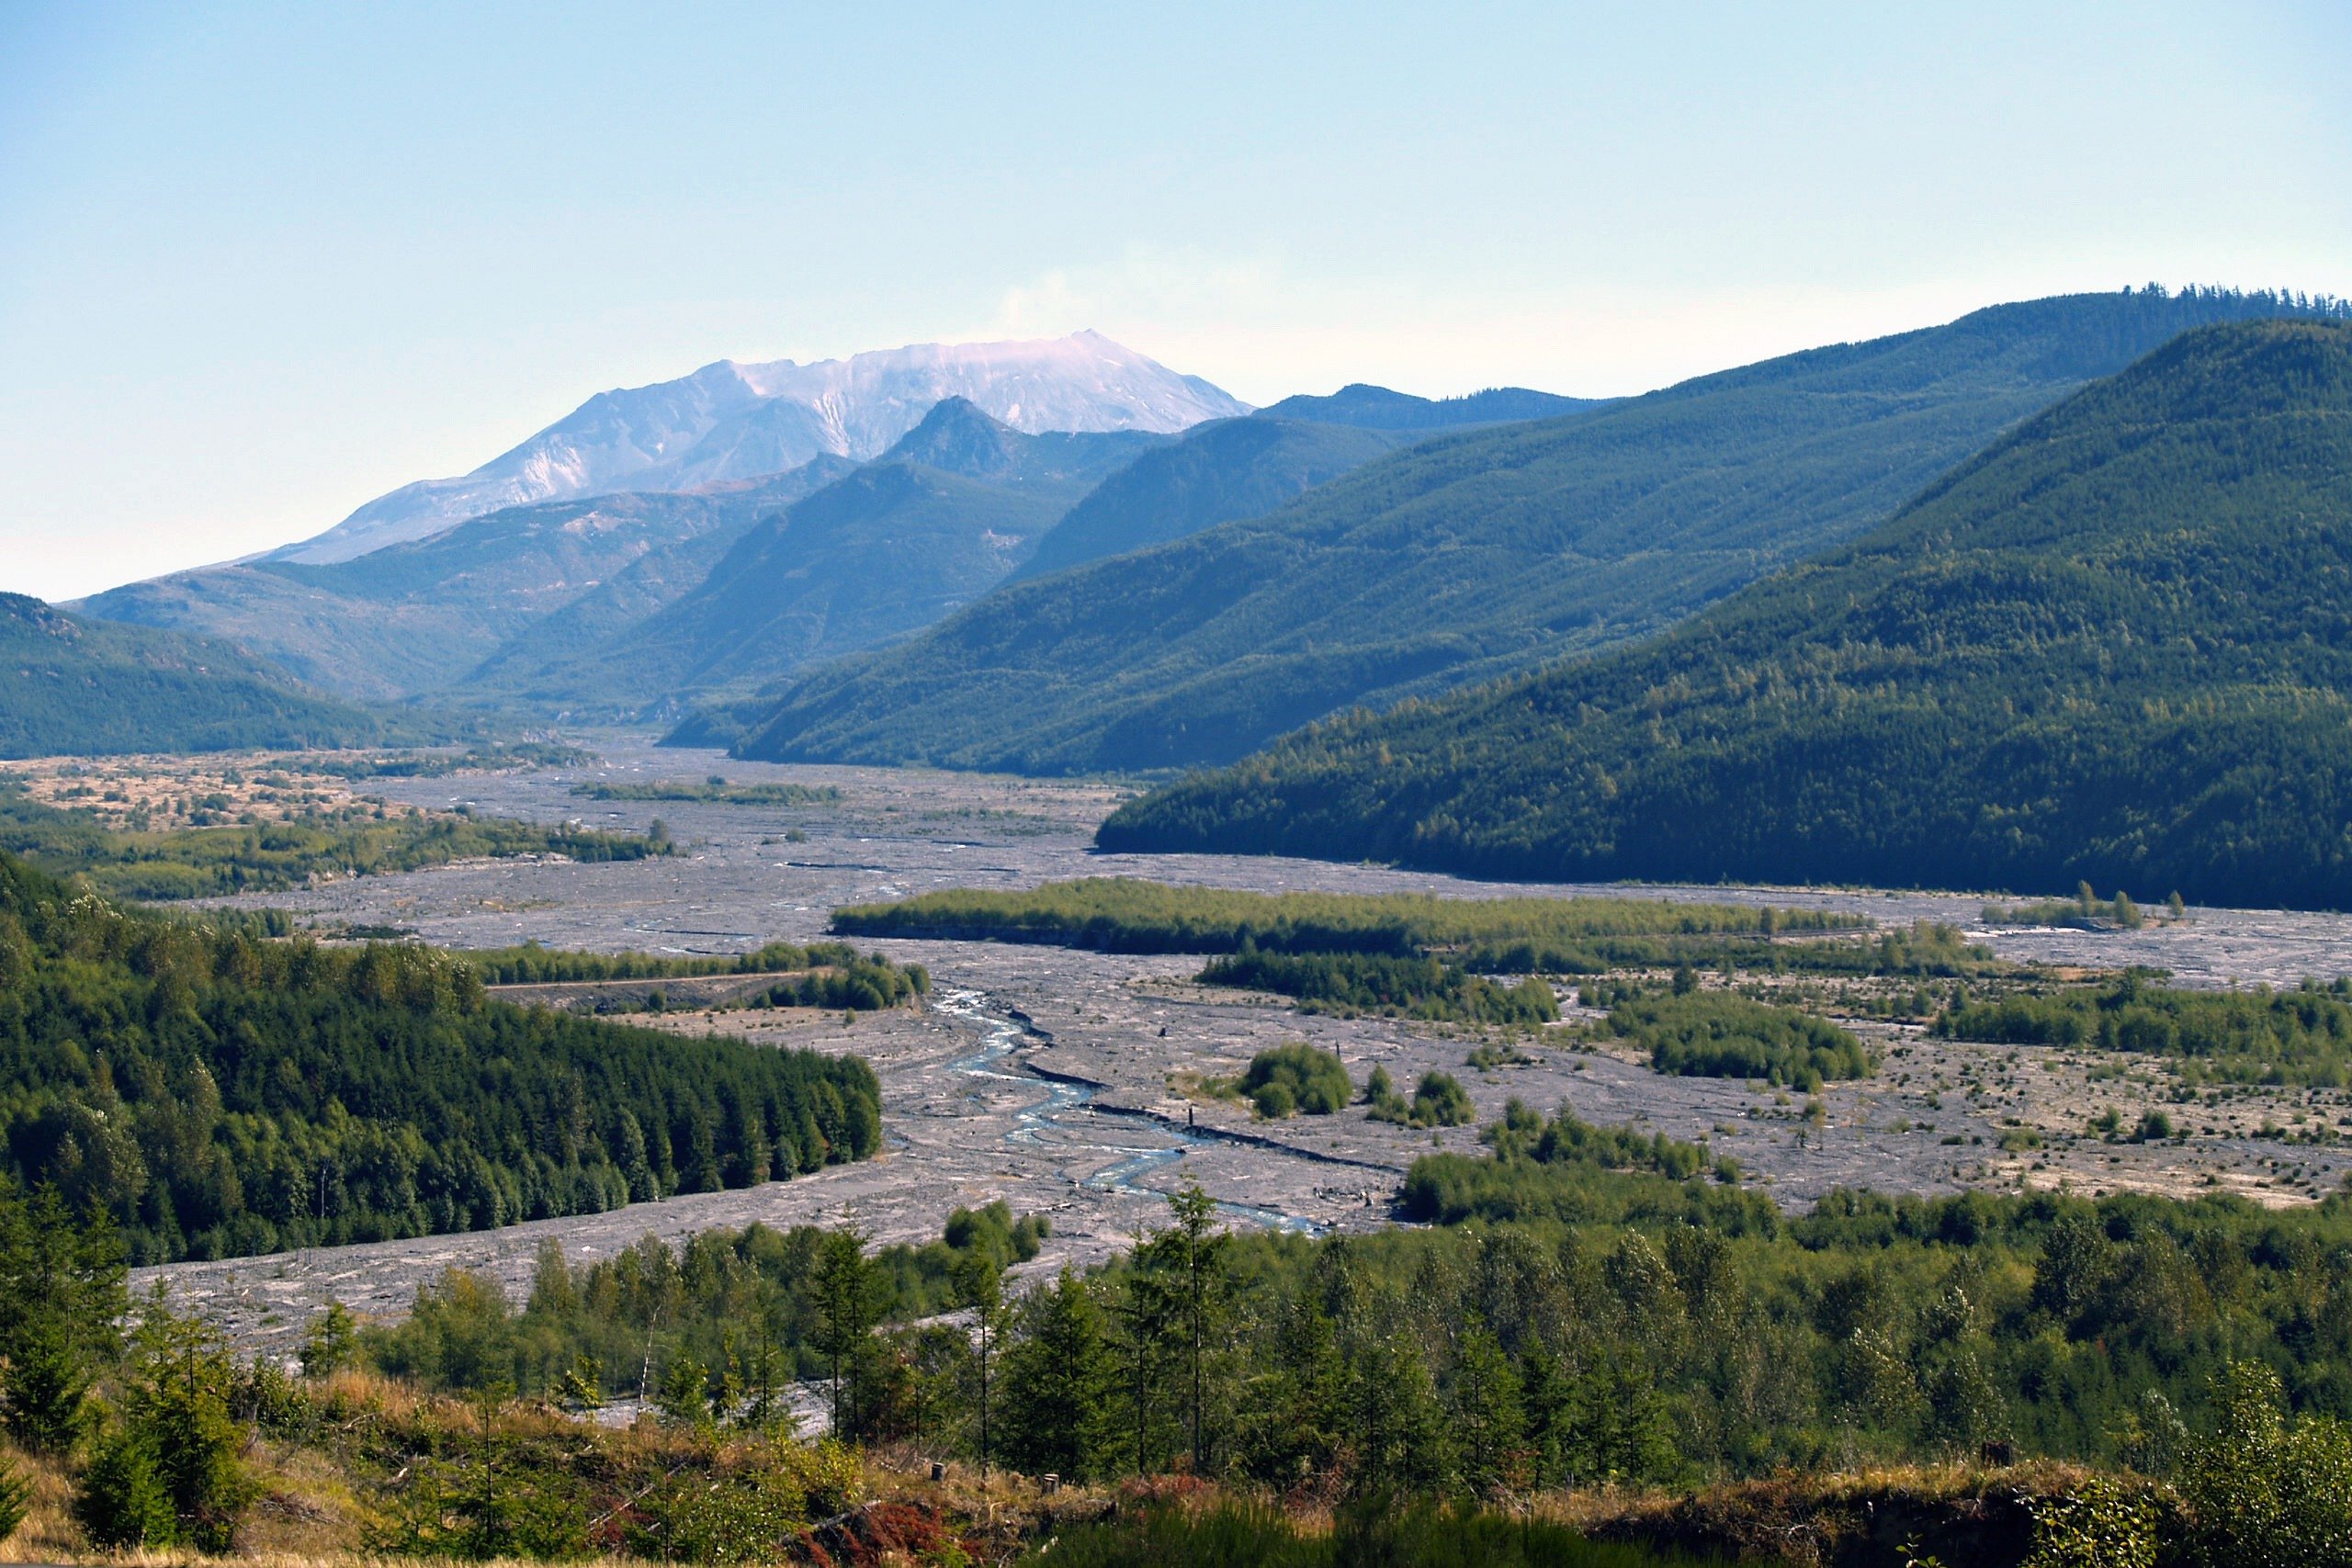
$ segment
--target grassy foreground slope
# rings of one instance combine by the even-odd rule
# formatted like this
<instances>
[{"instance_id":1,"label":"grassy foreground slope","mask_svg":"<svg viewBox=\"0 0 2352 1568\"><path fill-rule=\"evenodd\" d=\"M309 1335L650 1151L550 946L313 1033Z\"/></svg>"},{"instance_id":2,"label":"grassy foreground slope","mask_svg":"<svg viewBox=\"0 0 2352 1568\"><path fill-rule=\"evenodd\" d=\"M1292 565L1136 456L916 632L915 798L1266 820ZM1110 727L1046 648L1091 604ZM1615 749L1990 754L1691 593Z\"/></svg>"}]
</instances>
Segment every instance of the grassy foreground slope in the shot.
<instances>
[{"instance_id":1,"label":"grassy foreground slope","mask_svg":"<svg viewBox=\"0 0 2352 1568\"><path fill-rule=\"evenodd\" d=\"M2345 908L2352 895L2352 326L2270 321L2191 333L2028 423L1846 551L1792 569L1642 647L1453 697L1316 728L1253 760L1136 802L1103 826L1104 847L1375 856L1499 876L1827 880L1964 887L2064 886L2079 878L2214 902Z\"/></svg>"},{"instance_id":2,"label":"grassy foreground slope","mask_svg":"<svg viewBox=\"0 0 2352 1568\"><path fill-rule=\"evenodd\" d=\"M2301 308L2278 297L2148 291L2005 304L1934 329L1786 356L1563 419L1440 436L1331 481L1276 513L997 592L904 646L804 675L740 745L742 755L774 760L909 762L1047 773L1227 762L1332 712L1514 672L1658 629L1789 562L1852 539L2006 428L2193 326Z\"/></svg>"},{"instance_id":3,"label":"grassy foreground slope","mask_svg":"<svg viewBox=\"0 0 2352 1568\"><path fill-rule=\"evenodd\" d=\"M368 744L386 738L378 717L297 685L280 671L229 644L150 628L125 626L73 615L29 597L0 592L0 758Z\"/></svg>"}]
</instances>

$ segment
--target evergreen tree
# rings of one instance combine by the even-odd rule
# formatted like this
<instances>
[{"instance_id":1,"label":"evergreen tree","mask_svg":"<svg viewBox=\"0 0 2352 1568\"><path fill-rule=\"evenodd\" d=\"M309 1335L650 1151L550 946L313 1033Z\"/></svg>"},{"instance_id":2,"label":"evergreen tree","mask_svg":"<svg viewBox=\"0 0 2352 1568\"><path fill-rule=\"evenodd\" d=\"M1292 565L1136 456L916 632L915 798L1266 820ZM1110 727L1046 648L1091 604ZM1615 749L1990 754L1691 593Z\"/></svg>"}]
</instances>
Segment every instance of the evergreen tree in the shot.
<instances>
[{"instance_id":1,"label":"evergreen tree","mask_svg":"<svg viewBox=\"0 0 2352 1568\"><path fill-rule=\"evenodd\" d=\"M1032 1292L1023 1302L1017 1337L1003 1358L1002 1419L1004 1450L1011 1463L1032 1473L1052 1472L1077 1479L1091 1479L1114 1468L1111 1426L1113 1368L1101 1310L1086 1282L1066 1266L1053 1285Z\"/></svg>"},{"instance_id":2,"label":"evergreen tree","mask_svg":"<svg viewBox=\"0 0 2352 1568\"><path fill-rule=\"evenodd\" d=\"M1487 1495L1508 1488L1524 1487L1530 1476L1525 1448L1526 1427L1521 1381L1499 1343L1482 1323L1474 1322L1464 1335L1457 1354L1452 1395L1454 1438L1464 1483L1477 1495Z\"/></svg>"},{"instance_id":3,"label":"evergreen tree","mask_svg":"<svg viewBox=\"0 0 2352 1568\"><path fill-rule=\"evenodd\" d=\"M57 1452L70 1447L80 1430L92 1381L120 1349L116 1325L129 1308L121 1246L108 1218L101 1211L77 1222L55 1190L44 1187L28 1201L5 1176L0 1174L0 1365L6 1369L0 1388L0 1416L16 1439L32 1449Z\"/></svg>"},{"instance_id":4,"label":"evergreen tree","mask_svg":"<svg viewBox=\"0 0 2352 1568\"><path fill-rule=\"evenodd\" d=\"M304 1376L314 1380L326 1377L351 1363L356 1349L356 1323L351 1312L340 1302L334 1302L314 1317L306 1329L299 1355Z\"/></svg>"},{"instance_id":5,"label":"evergreen tree","mask_svg":"<svg viewBox=\"0 0 2352 1568\"><path fill-rule=\"evenodd\" d=\"M1539 1340L1531 1340L1522 1357L1519 1374L1530 1480L1538 1490L1566 1484L1577 1439L1574 1427L1576 1406L1574 1385L1563 1373L1558 1361Z\"/></svg>"},{"instance_id":6,"label":"evergreen tree","mask_svg":"<svg viewBox=\"0 0 2352 1568\"><path fill-rule=\"evenodd\" d=\"M131 1430L143 1446L173 1511L175 1537L210 1553L231 1550L239 1522L258 1490L241 1459L246 1435L232 1416L230 1402L237 1375L229 1343L220 1330L203 1320L173 1313L159 1285L133 1335L133 1360L127 1382L126 1414Z\"/></svg>"},{"instance_id":7,"label":"evergreen tree","mask_svg":"<svg viewBox=\"0 0 2352 1568\"><path fill-rule=\"evenodd\" d=\"M94 1545L110 1549L144 1547L157 1549L171 1546L176 1538L176 1523L171 1498L163 1483L149 1436L137 1427L117 1425L99 1436L89 1461L77 1480L70 1510Z\"/></svg>"},{"instance_id":8,"label":"evergreen tree","mask_svg":"<svg viewBox=\"0 0 2352 1568\"><path fill-rule=\"evenodd\" d=\"M1195 1182L1169 1198L1175 1223L1147 1244L1147 1263L1168 1276L1173 1295L1187 1389L1187 1426L1193 1474L1204 1473L1207 1460L1206 1401L1213 1338L1224 1323L1230 1290L1226 1263L1231 1237L1228 1232L1211 1232L1216 1205Z\"/></svg>"},{"instance_id":9,"label":"evergreen tree","mask_svg":"<svg viewBox=\"0 0 2352 1568\"><path fill-rule=\"evenodd\" d=\"M1351 1486L1359 1495L1432 1492L1442 1487L1453 1472L1445 1429L1445 1413L1422 1355L1414 1344L1367 1333L1356 1338L1350 1356L1349 1430L1358 1455Z\"/></svg>"},{"instance_id":10,"label":"evergreen tree","mask_svg":"<svg viewBox=\"0 0 2352 1568\"><path fill-rule=\"evenodd\" d=\"M1238 1419L1237 1445L1240 1468L1251 1479L1274 1486L1295 1486L1329 1470L1348 1438L1345 1423L1346 1369L1339 1352L1333 1322L1311 1292L1301 1289L1285 1299L1278 1309L1264 1369L1244 1382Z\"/></svg>"},{"instance_id":11,"label":"evergreen tree","mask_svg":"<svg viewBox=\"0 0 2352 1568\"><path fill-rule=\"evenodd\" d=\"M1129 1267L1121 1274L1115 1305L1118 1395L1123 1412L1119 1459L1140 1476L1158 1471L1158 1456L1167 1451L1171 1396L1170 1382L1178 1364L1175 1329L1179 1302L1168 1280L1154 1266L1148 1236L1138 1235L1129 1256Z\"/></svg>"},{"instance_id":12,"label":"evergreen tree","mask_svg":"<svg viewBox=\"0 0 2352 1568\"><path fill-rule=\"evenodd\" d=\"M854 1427L854 1411L846 1406L844 1395L852 1390L846 1376L881 1316L883 1282L865 1254L865 1237L853 1226L827 1233L820 1246L813 1284L818 1318L817 1347L828 1359L831 1389L831 1413L834 1433L847 1435Z\"/></svg>"},{"instance_id":13,"label":"evergreen tree","mask_svg":"<svg viewBox=\"0 0 2352 1568\"><path fill-rule=\"evenodd\" d=\"M957 1265L956 1281L957 1304L973 1314L972 1361L977 1393L978 1451L983 1480L988 1476L992 1452L991 1382L999 1338L1004 1325L1001 1272L993 1257L978 1249L966 1253Z\"/></svg>"}]
</instances>

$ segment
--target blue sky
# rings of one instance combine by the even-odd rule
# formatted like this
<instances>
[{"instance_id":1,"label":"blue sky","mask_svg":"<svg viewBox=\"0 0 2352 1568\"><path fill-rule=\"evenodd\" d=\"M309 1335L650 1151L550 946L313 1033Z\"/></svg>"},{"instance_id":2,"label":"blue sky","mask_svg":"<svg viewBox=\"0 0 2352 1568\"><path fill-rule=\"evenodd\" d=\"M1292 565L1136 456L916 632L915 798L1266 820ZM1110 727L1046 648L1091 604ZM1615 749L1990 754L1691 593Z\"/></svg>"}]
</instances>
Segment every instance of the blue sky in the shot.
<instances>
[{"instance_id":1,"label":"blue sky","mask_svg":"<svg viewBox=\"0 0 2352 1568\"><path fill-rule=\"evenodd\" d=\"M1999 299L2159 279L2352 292L2352 28L2341 5L1899 7L1345 6L0 6L0 588L59 598L311 535L396 483L469 468L603 388L668 378L716 358L820 357L917 340L1056 334L1090 326L1256 401L1366 378L1431 395L1510 382L1581 394L1628 392L1787 349L1932 322Z\"/></svg>"}]
</instances>

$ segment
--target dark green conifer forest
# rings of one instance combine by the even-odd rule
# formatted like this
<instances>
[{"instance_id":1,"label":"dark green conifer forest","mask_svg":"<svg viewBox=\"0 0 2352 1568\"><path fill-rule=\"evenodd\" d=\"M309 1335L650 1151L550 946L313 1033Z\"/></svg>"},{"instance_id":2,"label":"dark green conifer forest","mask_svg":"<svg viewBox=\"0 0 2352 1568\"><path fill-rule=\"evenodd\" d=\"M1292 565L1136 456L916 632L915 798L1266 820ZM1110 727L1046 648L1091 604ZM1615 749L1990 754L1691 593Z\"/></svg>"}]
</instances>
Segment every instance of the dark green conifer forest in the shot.
<instances>
[{"instance_id":1,"label":"dark green conifer forest","mask_svg":"<svg viewBox=\"0 0 2352 1568\"><path fill-rule=\"evenodd\" d=\"M1280 510L995 591L906 642L799 673L746 727L740 754L774 761L913 763L1046 773L1227 764L1313 720L1502 678L1657 632L1795 561L1852 542L1970 455L2095 378L2113 375L2184 331L2218 322L2306 315L2344 318L2343 302L2265 293L2151 288L1997 304L1938 327L1782 355L1566 416L1438 436L1319 486Z\"/></svg>"},{"instance_id":2,"label":"dark green conifer forest","mask_svg":"<svg viewBox=\"0 0 2352 1568\"><path fill-rule=\"evenodd\" d=\"M282 671L224 642L152 627L121 625L67 614L28 596L0 592L0 758L373 744L431 728L414 718L391 719L301 687Z\"/></svg>"},{"instance_id":3,"label":"dark green conifer forest","mask_svg":"<svg viewBox=\"0 0 2352 1568\"><path fill-rule=\"evenodd\" d=\"M75 890L0 853L0 1168L28 1186L52 1185L74 1209L108 1214L138 1262L222 1256L501 1225L532 1218L595 1212L671 1192L748 1186L872 1155L880 1136L876 1079L862 1060L632 1029L488 1000L472 966L430 948L376 943L348 949L254 936L243 928L162 919Z\"/></svg>"},{"instance_id":4,"label":"dark green conifer forest","mask_svg":"<svg viewBox=\"0 0 2352 1568\"><path fill-rule=\"evenodd\" d=\"M1856 545L1762 581L1645 645L1521 680L1308 729L1249 761L1189 780L1122 809L1100 831L1104 849L1241 851L1387 860L1503 878L1815 881L2049 892L2084 882L2212 903L2344 908L2352 896L2352 326L2282 321L2194 331L2035 419L1955 470Z\"/></svg>"}]
</instances>

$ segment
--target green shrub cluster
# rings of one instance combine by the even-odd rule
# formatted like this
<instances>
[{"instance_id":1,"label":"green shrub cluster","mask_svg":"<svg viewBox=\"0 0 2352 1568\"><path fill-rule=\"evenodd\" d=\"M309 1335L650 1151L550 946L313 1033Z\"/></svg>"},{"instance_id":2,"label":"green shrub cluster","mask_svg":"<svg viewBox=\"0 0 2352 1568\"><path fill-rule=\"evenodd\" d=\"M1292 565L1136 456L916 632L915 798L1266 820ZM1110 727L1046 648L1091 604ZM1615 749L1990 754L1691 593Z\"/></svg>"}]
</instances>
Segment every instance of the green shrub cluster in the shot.
<instances>
[{"instance_id":1,"label":"green shrub cluster","mask_svg":"<svg viewBox=\"0 0 2352 1568\"><path fill-rule=\"evenodd\" d=\"M1317 1115L1336 1114L1353 1099L1353 1087L1338 1055L1298 1042L1281 1044L1255 1055L1238 1086L1261 1115L1273 1120L1299 1111Z\"/></svg>"},{"instance_id":2,"label":"green shrub cluster","mask_svg":"<svg viewBox=\"0 0 2352 1568\"><path fill-rule=\"evenodd\" d=\"M1538 976L1507 987L1434 958L1350 953L1294 954L1246 951L1232 956L1215 959L1197 976L1204 984L1273 992L1296 998L1312 1010L1347 1014L1370 1012L1434 1021L1508 1024L1536 1024L1556 1021L1559 1015L1550 987Z\"/></svg>"},{"instance_id":3,"label":"green shrub cluster","mask_svg":"<svg viewBox=\"0 0 2352 1568\"><path fill-rule=\"evenodd\" d=\"M1492 1158L1438 1154L1414 1161L1403 1188L1400 1208L1407 1217L1428 1223L1455 1224L1473 1219L1619 1224L1636 1219L1682 1218L1739 1232L1771 1224L1770 1202L1731 1186L1739 1177L1735 1162L1713 1156L1704 1145L1584 1122L1566 1108L1548 1119L1512 1098L1503 1117L1482 1134L1494 1152ZM1713 1190L1694 1183L1704 1173L1713 1173L1718 1184ZM1633 1176L1665 1179L1628 1180Z\"/></svg>"},{"instance_id":4,"label":"green shrub cluster","mask_svg":"<svg viewBox=\"0 0 2352 1568\"><path fill-rule=\"evenodd\" d=\"M2098 1048L2144 1053L2171 1059L2186 1081L2344 1086L2352 1082L2352 981L2340 979L2324 987L2312 981L2292 990L2197 991L2161 987L2136 972L2112 983L1951 1006L1938 1017L1932 1030L1941 1037L1985 1043Z\"/></svg>"},{"instance_id":5,"label":"green shrub cluster","mask_svg":"<svg viewBox=\"0 0 2352 1568\"><path fill-rule=\"evenodd\" d=\"M313 773L351 779L440 777L466 772L499 772L588 765L599 761L595 752L567 744L548 742L495 742L447 750L412 750L361 757L298 755L272 761L290 771Z\"/></svg>"},{"instance_id":6,"label":"green shrub cluster","mask_svg":"<svg viewBox=\"0 0 2352 1568\"><path fill-rule=\"evenodd\" d=\"M879 1145L878 1088L863 1061L725 1040L693 1040L488 1001L470 965L428 948L376 943L339 950L134 912L63 886L18 860L0 854L0 1168L112 1214L138 1261L221 1256L500 1225L532 1218L595 1212L671 1192L746 1186L870 1155Z\"/></svg>"},{"instance_id":7,"label":"green shrub cluster","mask_svg":"<svg viewBox=\"0 0 2352 1568\"><path fill-rule=\"evenodd\" d=\"M1461 1082L1449 1074L1434 1070L1422 1074L1409 1100L1396 1089L1385 1067L1375 1066L1367 1083L1365 1098L1370 1120L1425 1128L1469 1124L1475 1115L1475 1108Z\"/></svg>"},{"instance_id":8,"label":"green shrub cluster","mask_svg":"<svg viewBox=\"0 0 2352 1568\"><path fill-rule=\"evenodd\" d=\"M1694 991L1685 994L1643 996L1616 1003L1607 1017L1610 1030L1649 1051L1655 1069L1671 1075L1759 1078L1816 1093L1824 1080L1860 1078L1876 1071L1876 1058L1853 1034L1800 1009L1769 1004L1722 991Z\"/></svg>"},{"instance_id":9,"label":"green shrub cluster","mask_svg":"<svg viewBox=\"0 0 2352 1568\"><path fill-rule=\"evenodd\" d=\"M1432 949L1501 949L1508 943L1603 944L1617 939L1772 935L1778 931L1855 930L1866 923L1854 917L1816 911L1628 898L1548 898L1458 899L1410 894L1257 893L1120 877L1075 879L1023 890L950 889L882 905L848 907L834 912L834 930L844 934L1026 942L1111 952L1231 953L1249 948L1281 953L1360 953L1414 957Z\"/></svg>"},{"instance_id":10,"label":"green shrub cluster","mask_svg":"<svg viewBox=\"0 0 2352 1568\"><path fill-rule=\"evenodd\" d=\"M2087 882L2081 885L2076 897L2070 900L2045 900L2018 905L1987 904L1982 911L1982 919L1988 925L2070 926L2090 929L2109 925L2125 930L2138 930L2145 925L2146 916L2126 892L2119 890L2112 899L2100 900ZM2185 911L2178 893L2170 899L2170 915L2177 920Z\"/></svg>"},{"instance_id":11,"label":"green shrub cluster","mask_svg":"<svg viewBox=\"0 0 2352 1568\"><path fill-rule=\"evenodd\" d=\"M862 956L851 953L844 958L836 957L824 967L773 985L752 1000L754 1006L794 1007L878 1010L899 1005L929 991L929 974L922 965L899 965L878 953Z\"/></svg>"},{"instance_id":12,"label":"green shrub cluster","mask_svg":"<svg viewBox=\"0 0 2352 1568\"><path fill-rule=\"evenodd\" d=\"M676 978L785 972L855 961L858 955L847 944L821 943L805 947L774 942L752 952L730 955L678 955L632 952L609 953L548 949L536 942L502 949L462 951L459 955L480 974L486 985L541 984L649 978Z\"/></svg>"},{"instance_id":13,"label":"green shrub cluster","mask_svg":"<svg viewBox=\"0 0 2352 1568\"><path fill-rule=\"evenodd\" d=\"M1605 974L1616 970L1697 965L1829 974L1968 977L2008 969L1986 949L1967 944L1954 926L1924 920L1864 938L1868 920L1826 911L1628 898L1442 899L1430 895L1261 894L1120 878L1090 878L1013 891L957 889L835 911L833 930L845 934L1035 942L1114 952L1433 957L1468 974Z\"/></svg>"},{"instance_id":14,"label":"green shrub cluster","mask_svg":"<svg viewBox=\"0 0 2352 1568\"><path fill-rule=\"evenodd\" d=\"M56 875L80 875L110 896L156 901L296 888L314 879L413 871L462 858L558 855L582 862L629 861L673 852L667 839L452 814L391 815L379 819L365 810L322 813L257 826L115 831L100 826L89 813L43 806L24 795L20 786L0 780L0 851L28 857Z\"/></svg>"},{"instance_id":15,"label":"green shrub cluster","mask_svg":"<svg viewBox=\"0 0 2352 1568\"><path fill-rule=\"evenodd\" d=\"M517 1311L492 1280L455 1269L420 1287L409 1316L393 1325L360 1330L357 1352L369 1365L435 1389L473 1392L503 1386L557 1401L594 1389L599 1398L672 1395L716 1421L771 1429L781 1419L787 1385L828 1374L827 1324L840 1302L827 1294L844 1264L828 1240L844 1233L757 1225L698 1232L675 1247L650 1236L609 1258L573 1264L553 1241L542 1246L526 1303ZM1044 1216L1015 1217L999 1201L950 1213L938 1241L881 1247L856 1266L857 1309L869 1324L915 1322L959 1305L958 1276L976 1263L999 1270L1035 1258L1051 1227ZM872 1435L886 1428L895 1372L878 1359L888 1346L857 1347L848 1370L850 1410L866 1409L867 1420L843 1428Z\"/></svg>"},{"instance_id":16,"label":"green shrub cluster","mask_svg":"<svg viewBox=\"0 0 2352 1568\"><path fill-rule=\"evenodd\" d=\"M818 943L804 947L776 942L739 955L684 956L638 953L605 953L548 950L535 942L505 949L465 952L458 954L491 985L560 984L635 979L664 979L788 973L788 976L753 996L748 1005L877 1010L928 993L931 977L922 965L900 965L878 953L861 955L845 943Z\"/></svg>"}]
</instances>

